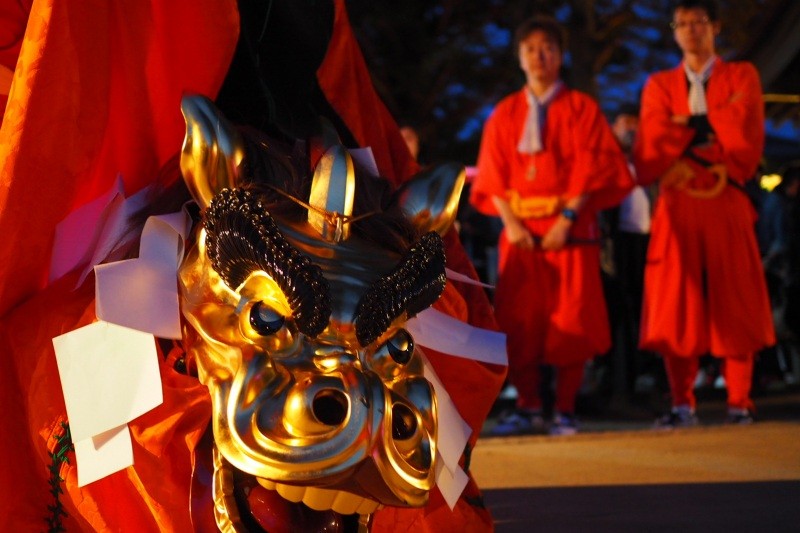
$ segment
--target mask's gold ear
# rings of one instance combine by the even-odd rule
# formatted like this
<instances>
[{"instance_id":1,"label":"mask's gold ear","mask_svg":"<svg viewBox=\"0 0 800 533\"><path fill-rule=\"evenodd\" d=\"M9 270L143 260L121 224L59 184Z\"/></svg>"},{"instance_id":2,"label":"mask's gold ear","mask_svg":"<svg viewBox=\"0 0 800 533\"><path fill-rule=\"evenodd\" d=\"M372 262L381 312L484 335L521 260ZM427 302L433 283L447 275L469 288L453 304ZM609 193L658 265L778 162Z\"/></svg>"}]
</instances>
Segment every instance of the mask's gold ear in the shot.
<instances>
[{"instance_id":1,"label":"mask's gold ear","mask_svg":"<svg viewBox=\"0 0 800 533\"><path fill-rule=\"evenodd\" d=\"M187 95L182 98L181 109L186 122L186 133L180 159L180 167L186 183L194 199L202 209L207 208L216 194L224 188L234 188L239 178L239 168L244 158L245 150L243 141L239 133L231 123L227 121L209 99L200 95Z\"/></svg>"},{"instance_id":2,"label":"mask's gold ear","mask_svg":"<svg viewBox=\"0 0 800 533\"><path fill-rule=\"evenodd\" d=\"M408 219L423 233L435 231L442 236L448 231L456 217L459 201L466 175L464 166L453 163L446 163L418 174L399 189L396 194L397 201Z\"/></svg>"}]
</instances>

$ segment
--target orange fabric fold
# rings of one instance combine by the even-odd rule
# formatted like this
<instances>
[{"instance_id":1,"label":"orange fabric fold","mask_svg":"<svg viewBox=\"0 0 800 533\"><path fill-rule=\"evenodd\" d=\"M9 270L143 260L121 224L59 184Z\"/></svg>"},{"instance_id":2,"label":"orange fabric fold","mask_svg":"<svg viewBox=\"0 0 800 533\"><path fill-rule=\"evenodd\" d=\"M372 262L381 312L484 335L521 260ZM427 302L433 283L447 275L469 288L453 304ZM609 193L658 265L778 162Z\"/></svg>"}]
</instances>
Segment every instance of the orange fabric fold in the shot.
<instances>
[{"instance_id":1,"label":"orange fabric fold","mask_svg":"<svg viewBox=\"0 0 800 533\"><path fill-rule=\"evenodd\" d=\"M16 510L0 518L4 531L41 530L52 500L47 483L48 445L66 415L52 348L52 337L94 320L92 281L72 293L76 279L69 276L45 289L45 285L55 225L74 209L110 188L119 172L129 194L155 181L158 169L180 148L184 127L178 104L184 91L215 95L221 84L237 39L238 19L235 1L156 1L124 0L108 2L37 0L28 16L24 1L14 6L14 18L4 19L0 32L25 29L16 61L16 50L2 49L0 63L14 69L14 81L0 132L0 301L0 386L4 406L18 406L6 427L9 436L0 443L2 501ZM86 489L76 489L74 463L63 472L69 492L60 496L68 507L67 530L102 529L110 524L139 524L156 532L158 519L182 532L189 522L173 511L188 508L188 491L173 490L163 479L163 468L183 469L174 478L185 478L187 450L199 423L176 420L187 405L168 401L150 416L163 418L141 422L165 435L183 435L164 445L156 469L152 451L154 433L150 430L139 435L147 444L135 447L136 459L148 473L116 474Z\"/></svg>"},{"instance_id":2,"label":"orange fabric fold","mask_svg":"<svg viewBox=\"0 0 800 533\"><path fill-rule=\"evenodd\" d=\"M44 286L55 225L75 208L107 191L120 173L130 195L153 181L160 166L180 148L184 127L178 104L183 93L192 91L214 96L224 77L237 38L238 20L235 1L155 1L125 0L105 2L41 0L30 15L0 133L0 232L4 237L0 247L0 315Z\"/></svg>"}]
</instances>

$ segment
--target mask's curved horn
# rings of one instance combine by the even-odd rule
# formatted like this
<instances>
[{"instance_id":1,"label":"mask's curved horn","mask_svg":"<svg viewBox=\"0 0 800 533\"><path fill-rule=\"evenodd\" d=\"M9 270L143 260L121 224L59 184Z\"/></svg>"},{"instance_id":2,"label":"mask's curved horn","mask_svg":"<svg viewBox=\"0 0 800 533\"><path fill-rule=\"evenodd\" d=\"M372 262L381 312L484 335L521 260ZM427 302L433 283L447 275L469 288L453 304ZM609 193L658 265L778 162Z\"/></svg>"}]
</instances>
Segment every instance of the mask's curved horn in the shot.
<instances>
[{"instance_id":1,"label":"mask's curved horn","mask_svg":"<svg viewBox=\"0 0 800 533\"><path fill-rule=\"evenodd\" d=\"M423 171L407 182L397 191L396 196L397 201L408 219L423 233L433 231L443 235L448 231L456 217L460 196L465 182L466 174L463 165L452 163L445 163L429 170Z\"/></svg>"},{"instance_id":2,"label":"mask's curved horn","mask_svg":"<svg viewBox=\"0 0 800 533\"><path fill-rule=\"evenodd\" d=\"M213 197L224 188L235 188L239 175L239 169L245 154L244 144L240 134L222 115L210 99L200 95L185 95L181 101L181 110L186 122L186 133L180 158L180 167L190 192L197 203L203 210L209 206Z\"/></svg>"}]
</instances>

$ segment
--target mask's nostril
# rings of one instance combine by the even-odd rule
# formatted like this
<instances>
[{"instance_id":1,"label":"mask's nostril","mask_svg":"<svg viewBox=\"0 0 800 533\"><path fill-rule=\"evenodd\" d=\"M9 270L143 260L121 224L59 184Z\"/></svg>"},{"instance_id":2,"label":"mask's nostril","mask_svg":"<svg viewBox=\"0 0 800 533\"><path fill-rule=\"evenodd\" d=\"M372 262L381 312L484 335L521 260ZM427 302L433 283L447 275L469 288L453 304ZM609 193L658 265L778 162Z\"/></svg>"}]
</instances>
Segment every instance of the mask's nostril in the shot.
<instances>
[{"instance_id":1,"label":"mask's nostril","mask_svg":"<svg viewBox=\"0 0 800 533\"><path fill-rule=\"evenodd\" d=\"M392 407L392 434L395 439L400 440L405 440L411 438L417 432L417 419L412 410L406 405L399 403L395 403Z\"/></svg>"},{"instance_id":2,"label":"mask's nostril","mask_svg":"<svg viewBox=\"0 0 800 533\"><path fill-rule=\"evenodd\" d=\"M319 422L329 426L340 426L345 420L348 413L348 402L344 393L340 391L332 389L325 389L320 391L315 396L312 405L313 413Z\"/></svg>"}]
</instances>

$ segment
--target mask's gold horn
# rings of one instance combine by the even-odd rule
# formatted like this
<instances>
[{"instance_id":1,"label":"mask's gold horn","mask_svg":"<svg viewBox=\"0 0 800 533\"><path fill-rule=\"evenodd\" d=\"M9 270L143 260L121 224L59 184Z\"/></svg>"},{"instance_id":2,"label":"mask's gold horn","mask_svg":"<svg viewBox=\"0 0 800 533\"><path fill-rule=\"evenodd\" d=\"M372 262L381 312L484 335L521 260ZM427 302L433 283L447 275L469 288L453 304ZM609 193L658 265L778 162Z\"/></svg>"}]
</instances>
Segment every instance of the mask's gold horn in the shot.
<instances>
[{"instance_id":1,"label":"mask's gold horn","mask_svg":"<svg viewBox=\"0 0 800 533\"><path fill-rule=\"evenodd\" d=\"M330 242L337 243L348 238L350 233L350 220L352 216L355 190L355 175L352 157L343 146L339 145L331 148L322 156L315 169L312 181L309 203L312 208L308 212L308 221L320 234L324 238Z\"/></svg>"},{"instance_id":2,"label":"mask's gold horn","mask_svg":"<svg viewBox=\"0 0 800 533\"><path fill-rule=\"evenodd\" d=\"M456 218L460 197L466 178L466 173L463 165L452 163L446 163L421 172L404 184L396 193L396 197L407 218L422 232L435 231L442 236L449 230Z\"/></svg>"},{"instance_id":3,"label":"mask's gold horn","mask_svg":"<svg viewBox=\"0 0 800 533\"><path fill-rule=\"evenodd\" d=\"M320 117L321 141L325 152L316 165L313 175L309 199L308 222L327 241L337 243L349 237L354 203L355 187L355 170L352 156L343 145L332 123L324 117Z\"/></svg>"},{"instance_id":4,"label":"mask's gold horn","mask_svg":"<svg viewBox=\"0 0 800 533\"><path fill-rule=\"evenodd\" d=\"M223 189L235 187L239 176L239 169L245 154L244 144L241 136L231 123L227 121L209 99L200 95L185 95L181 102L181 110L186 122L186 133L180 159L180 168L190 192L197 203L203 210L209 206L214 195Z\"/></svg>"}]
</instances>

